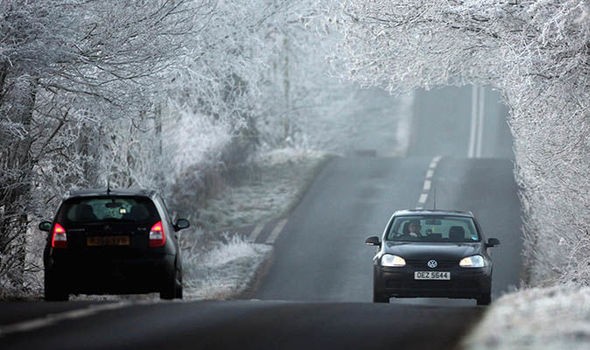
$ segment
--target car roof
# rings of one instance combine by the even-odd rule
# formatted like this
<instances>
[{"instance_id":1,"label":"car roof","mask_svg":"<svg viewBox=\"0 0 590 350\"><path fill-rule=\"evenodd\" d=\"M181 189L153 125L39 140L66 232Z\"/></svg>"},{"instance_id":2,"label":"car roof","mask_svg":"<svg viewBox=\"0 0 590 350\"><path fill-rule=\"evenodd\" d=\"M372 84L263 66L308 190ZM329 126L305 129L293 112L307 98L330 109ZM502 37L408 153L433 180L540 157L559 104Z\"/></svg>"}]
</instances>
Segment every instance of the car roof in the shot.
<instances>
[{"instance_id":1,"label":"car roof","mask_svg":"<svg viewBox=\"0 0 590 350\"><path fill-rule=\"evenodd\" d=\"M152 190L138 188L134 189L133 188L121 189L106 189L83 189L71 190L66 194L64 199L83 197L108 196L140 196L153 197L156 193L156 191Z\"/></svg>"},{"instance_id":2,"label":"car roof","mask_svg":"<svg viewBox=\"0 0 590 350\"><path fill-rule=\"evenodd\" d=\"M474 214L470 211L452 210L418 209L406 209L402 210L398 210L394 212L393 216L402 216L425 215L444 215L461 216L474 218Z\"/></svg>"}]
</instances>

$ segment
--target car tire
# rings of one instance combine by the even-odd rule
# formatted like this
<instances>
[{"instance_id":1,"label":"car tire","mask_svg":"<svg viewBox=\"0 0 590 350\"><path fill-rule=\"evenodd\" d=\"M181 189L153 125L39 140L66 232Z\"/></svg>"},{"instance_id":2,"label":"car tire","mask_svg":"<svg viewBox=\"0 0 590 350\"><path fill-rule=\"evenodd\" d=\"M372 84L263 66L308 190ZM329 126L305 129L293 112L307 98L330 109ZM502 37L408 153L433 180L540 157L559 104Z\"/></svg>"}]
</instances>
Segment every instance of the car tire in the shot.
<instances>
[{"instance_id":1,"label":"car tire","mask_svg":"<svg viewBox=\"0 0 590 350\"><path fill-rule=\"evenodd\" d=\"M491 302L491 294L489 293L485 293L480 296L481 297L476 298L477 305L489 305Z\"/></svg>"},{"instance_id":2,"label":"car tire","mask_svg":"<svg viewBox=\"0 0 590 350\"><path fill-rule=\"evenodd\" d=\"M166 279L165 285L163 285L160 291L160 299L169 300L176 299L182 299L182 281L178 279L181 278L180 272L176 268L173 274Z\"/></svg>"},{"instance_id":3,"label":"car tire","mask_svg":"<svg viewBox=\"0 0 590 350\"><path fill-rule=\"evenodd\" d=\"M375 291L374 290L373 297L373 302L376 303L389 303L389 297L387 296L385 296Z\"/></svg>"},{"instance_id":4,"label":"car tire","mask_svg":"<svg viewBox=\"0 0 590 350\"><path fill-rule=\"evenodd\" d=\"M44 287L44 301L69 301L69 293L65 289L60 281L47 272L45 272Z\"/></svg>"},{"instance_id":5,"label":"car tire","mask_svg":"<svg viewBox=\"0 0 590 350\"><path fill-rule=\"evenodd\" d=\"M175 298L178 299L183 299L183 290L182 273L179 271L177 271L177 277L176 281Z\"/></svg>"}]
</instances>

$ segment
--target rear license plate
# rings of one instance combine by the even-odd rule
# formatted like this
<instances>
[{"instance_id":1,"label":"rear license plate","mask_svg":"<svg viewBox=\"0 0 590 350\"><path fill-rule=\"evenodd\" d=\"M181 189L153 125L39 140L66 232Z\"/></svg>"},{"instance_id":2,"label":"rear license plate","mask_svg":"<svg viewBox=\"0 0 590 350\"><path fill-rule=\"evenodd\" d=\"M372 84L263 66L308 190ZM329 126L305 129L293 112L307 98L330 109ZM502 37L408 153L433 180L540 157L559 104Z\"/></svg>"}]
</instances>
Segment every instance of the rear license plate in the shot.
<instances>
[{"instance_id":1,"label":"rear license plate","mask_svg":"<svg viewBox=\"0 0 590 350\"><path fill-rule=\"evenodd\" d=\"M130 240L129 236L95 236L93 237L87 237L87 246L126 246L130 245Z\"/></svg>"},{"instance_id":2,"label":"rear license plate","mask_svg":"<svg viewBox=\"0 0 590 350\"><path fill-rule=\"evenodd\" d=\"M451 279L450 272L432 271L418 271L414 273L414 279L417 280L449 280Z\"/></svg>"}]
</instances>

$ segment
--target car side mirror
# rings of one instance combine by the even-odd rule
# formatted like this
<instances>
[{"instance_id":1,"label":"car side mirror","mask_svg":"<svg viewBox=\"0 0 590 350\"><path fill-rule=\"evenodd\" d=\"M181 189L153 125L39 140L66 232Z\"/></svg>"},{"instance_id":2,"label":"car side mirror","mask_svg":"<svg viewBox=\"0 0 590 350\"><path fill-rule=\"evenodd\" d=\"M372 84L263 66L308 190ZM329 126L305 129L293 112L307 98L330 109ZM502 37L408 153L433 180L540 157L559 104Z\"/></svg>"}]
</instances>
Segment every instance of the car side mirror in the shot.
<instances>
[{"instance_id":1,"label":"car side mirror","mask_svg":"<svg viewBox=\"0 0 590 350\"><path fill-rule=\"evenodd\" d=\"M44 221L40 223L39 226L38 226L41 231L50 232L52 225L52 223L47 221Z\"/></svg>"},{"instance_id":2,"label":"car side mirror","mask_svg":"<svg viewBox=\"0 0 590 350\"><path fill-rule=\"evenodd\" d=\"M190 222L186 219L179 219L175 222L174 227L175 231L179 231L186 228L190 227Z\"/></svg>"},{"instance_id":3,"label":"car side mirror","mask_svg":"<svg viewBox=\"0 0 590 350\"><path fill-rule=\"evenodd\" d=\"M372 237L368 237L365 242L366 245L375 246L381 246L381 243L379 237L375 236L370 236Z\"/></svg>"},{"instance_id":4,"label":"car side mirror","mask_svg":"<svg viewBox=\"0 0 590 350\"><path fill-rule=\"evenodd\" d=\"M496 238L489 238L486 244L487 247L493 247L499 245L500 245L500 241Z\"/></svg>"}]
</instances>

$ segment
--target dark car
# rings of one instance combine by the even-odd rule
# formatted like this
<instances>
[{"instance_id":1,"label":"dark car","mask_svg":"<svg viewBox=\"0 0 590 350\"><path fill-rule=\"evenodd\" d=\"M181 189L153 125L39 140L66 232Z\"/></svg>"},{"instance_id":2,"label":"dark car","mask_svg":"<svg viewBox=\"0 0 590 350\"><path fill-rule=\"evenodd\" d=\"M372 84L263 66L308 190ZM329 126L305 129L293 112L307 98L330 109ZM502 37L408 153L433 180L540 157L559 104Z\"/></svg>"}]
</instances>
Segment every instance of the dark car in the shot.
<instances>
[{"instance_id":1,"label":"dark car","mask_svg":"<svg viewBox=\"0 0 590 350\"><path fill-rule=\"evenodd\" d=\"M39 228L48 233L44 255L45 277L44 284L46 300L68 300L70 294L130 294L159 292L162 299L182 299L182 265L177 232L188 227L190 223L184 219L179 219L173 222L163 200L154 191L140 190L108 190L87 190L70 193L62 202L53 221L40 223Z\"/></svg>"},{"instance_id":2,"label":"dark car","mask_svg":"<svg viewBox=\"0 0 590 350\"><path fill-rule=\"evenodd\" d=\"M374 258L374 271L373 302L388 303L390 297L408 298L427 297L462 298L476 299L478 305L488 305L491 301L491 287L493 264L487 248L499 245L499 239L491 238L486 241L478 224L472 213L460 211L420 210L395 211L387 224L381 239L376 236L367 238L366 244L380 247Z\"/></svg>"}]
</instances>

